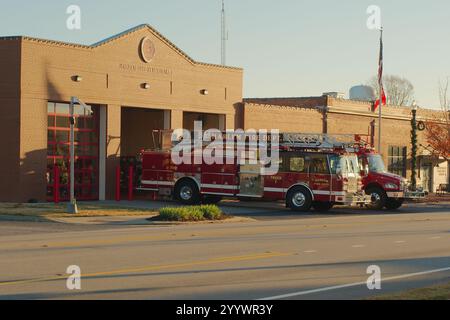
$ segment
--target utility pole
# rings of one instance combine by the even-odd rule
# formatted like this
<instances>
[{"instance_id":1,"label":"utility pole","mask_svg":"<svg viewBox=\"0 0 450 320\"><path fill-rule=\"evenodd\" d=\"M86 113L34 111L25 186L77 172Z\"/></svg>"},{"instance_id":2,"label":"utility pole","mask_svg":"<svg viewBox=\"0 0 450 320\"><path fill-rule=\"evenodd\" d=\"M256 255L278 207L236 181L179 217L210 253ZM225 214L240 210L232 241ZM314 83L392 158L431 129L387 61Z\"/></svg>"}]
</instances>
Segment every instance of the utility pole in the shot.
<instances>
[{"instance_id":1,"label":"utility pole","mask_svg":"<svg viewBox=\"0 0 450 320\"><path fill-rule=\"evenodd\" d=\"M224 67L226 64L226 43L227 39L226 20L225 6L225 2L226 1L222 0L221 23L221 63Z\"/></svg>"}]
</instances>

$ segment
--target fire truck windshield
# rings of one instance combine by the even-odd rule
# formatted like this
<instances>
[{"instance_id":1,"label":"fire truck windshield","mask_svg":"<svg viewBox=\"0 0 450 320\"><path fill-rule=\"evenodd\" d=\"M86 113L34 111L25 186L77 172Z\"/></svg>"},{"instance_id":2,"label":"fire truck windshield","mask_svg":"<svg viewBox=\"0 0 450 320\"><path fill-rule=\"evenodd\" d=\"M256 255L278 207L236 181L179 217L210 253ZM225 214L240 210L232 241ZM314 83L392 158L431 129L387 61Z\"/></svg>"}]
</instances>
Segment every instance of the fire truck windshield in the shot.
<instances>
[{"instance_id":1,"label":"fire truck windshield","mask_svg":"<svg viewBox=\"0 0 450 320\"><path fill-rule=\"evenodd\" d=\"M368 158L369 170L371 172L380 173L384 173L387 171L386 170L383 159L382 158L380 155L370 155L366 158Z\"/></svg>"}]
</instances>

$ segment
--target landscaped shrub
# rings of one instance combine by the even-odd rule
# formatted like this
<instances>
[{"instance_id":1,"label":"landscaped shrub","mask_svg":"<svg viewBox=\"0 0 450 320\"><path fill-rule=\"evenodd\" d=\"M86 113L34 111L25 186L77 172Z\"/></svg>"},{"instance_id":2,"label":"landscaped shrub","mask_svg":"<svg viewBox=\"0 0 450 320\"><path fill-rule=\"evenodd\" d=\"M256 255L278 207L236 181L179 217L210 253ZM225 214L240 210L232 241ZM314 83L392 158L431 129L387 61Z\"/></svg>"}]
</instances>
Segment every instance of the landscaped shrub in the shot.
<instances>
[{"instance_id":1,"label":"landscaped shrub","mask_svg":"<svg viewBox=\"0 0 450 320\"><path fill-rule=\"evenodd\" d=\"M205 219L210 220L218 220L223 219L223 213L220 209L220 208L215 205L202 205L204 206L200 206L199 208L202 212Z\"/></svg>"},{"instance_id":2,"label":"landscaped shrub","mask_svg":"<svg viewBox=\"0 0 450 320\"><path fill-rule=\"evenodd\" d=\"M201 206L173 207L161 208L159 211L160 215L160 219L168 221L192 221L215 220L220 220L225 218L225 216L222 212L217 206L213 205L203 205Z\"/></svg>"}]
</instances>

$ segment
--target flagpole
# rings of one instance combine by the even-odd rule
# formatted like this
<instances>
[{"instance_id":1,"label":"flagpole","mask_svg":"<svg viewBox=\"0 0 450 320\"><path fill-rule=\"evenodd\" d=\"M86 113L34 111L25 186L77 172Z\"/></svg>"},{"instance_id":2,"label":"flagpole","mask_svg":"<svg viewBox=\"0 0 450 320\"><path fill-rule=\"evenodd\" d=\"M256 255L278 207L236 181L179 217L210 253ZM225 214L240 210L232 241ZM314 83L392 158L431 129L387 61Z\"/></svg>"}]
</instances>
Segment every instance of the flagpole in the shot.
<instances>
[{"instance_id":1,"label":"flagpole","mask_svg":"<svg viewBox=\"0 0 450 320\"><path fill-rule=\"evenodd\" d=\"M378 139L378 154L382 154L381 144L382 128L382 112L383 98L382 77L382 72L379 76L379 107L378 105L379 111L379 123L378 130L379 128ZM380 31L380 58L381 60L382 49L383 51L382 44L383 28L381 28Z\"/></svg>"}]
</instances>

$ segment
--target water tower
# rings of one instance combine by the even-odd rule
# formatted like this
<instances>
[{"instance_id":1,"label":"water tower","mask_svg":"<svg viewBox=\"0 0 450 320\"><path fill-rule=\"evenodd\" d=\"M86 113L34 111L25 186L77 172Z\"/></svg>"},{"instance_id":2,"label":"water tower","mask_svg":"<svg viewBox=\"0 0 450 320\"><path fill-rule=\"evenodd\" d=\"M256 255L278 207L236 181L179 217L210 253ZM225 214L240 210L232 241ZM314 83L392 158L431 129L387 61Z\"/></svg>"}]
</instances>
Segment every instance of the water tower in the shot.
<instances>
[{"instance_id":1,"label":"water tower","mask_svg":"<svg viewBox=\"0 0 450 320\"><path fill-rule=\"evenodd\" d=\"M367 101L373 101L377 100L375 91L373 87L366 85L359 85L351 88L349 94L350 100Z\"/></svg>"}]
</instances>

